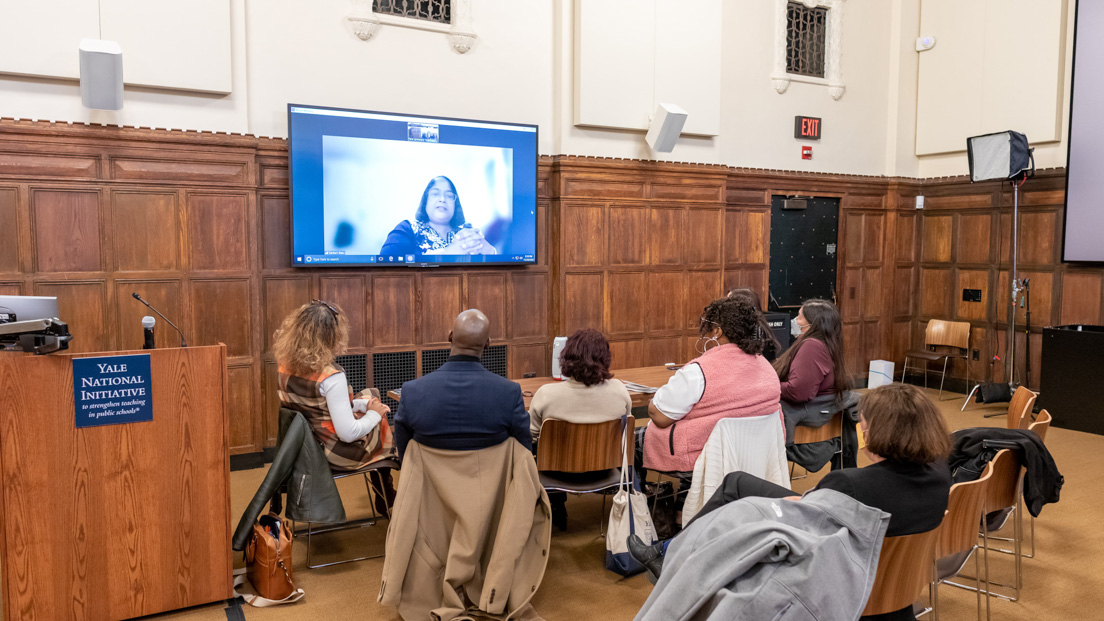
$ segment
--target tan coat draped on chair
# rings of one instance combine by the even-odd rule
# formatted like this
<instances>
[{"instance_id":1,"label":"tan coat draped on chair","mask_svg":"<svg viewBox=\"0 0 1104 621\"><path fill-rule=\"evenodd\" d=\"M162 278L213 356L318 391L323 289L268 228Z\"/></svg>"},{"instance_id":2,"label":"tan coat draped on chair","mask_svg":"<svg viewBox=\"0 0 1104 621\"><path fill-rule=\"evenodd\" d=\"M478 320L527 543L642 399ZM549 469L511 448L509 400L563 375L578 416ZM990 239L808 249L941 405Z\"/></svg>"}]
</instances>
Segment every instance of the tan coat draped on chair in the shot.
<instances>
[{"instance_id":1,"label":"tan coat draped on chair","mask_svg":"<svg viewBox=\"0 0 1104 621\"><path fill-rule=\"evenodd\" d=\"M551 533L549 500L540 482L532 454L512 438L494 447L472 451L435 450L411 441L404 456L398 491L387 538L379 602L396 607L406 621L434 619L445 621L472 616L503 618L532 617L530 602L543 578L548 558Z\"/></svg>"}]
</instances>

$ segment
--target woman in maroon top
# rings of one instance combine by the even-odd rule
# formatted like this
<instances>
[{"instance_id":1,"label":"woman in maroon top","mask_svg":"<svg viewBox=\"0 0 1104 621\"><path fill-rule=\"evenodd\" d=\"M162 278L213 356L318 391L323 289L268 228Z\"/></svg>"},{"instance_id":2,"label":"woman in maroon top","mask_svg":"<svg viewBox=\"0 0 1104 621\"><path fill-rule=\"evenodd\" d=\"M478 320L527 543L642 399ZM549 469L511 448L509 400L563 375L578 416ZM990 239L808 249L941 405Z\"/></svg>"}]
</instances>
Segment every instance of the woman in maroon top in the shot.
<instances>
[{"instance_id":1,"label":"woman in maroon top","mask_svg":"<svg viewBox=\"0 0 1104 621\"><path fill-rule=\"evenodd\" d=\"M812 299L803 304L794 321L796 340L773 364L781 382L781 405L786 424L787 446L792 445L795 427L799 425L817 427L827 423L835 413L842 409L847 386L843 360L842 325L840 314L835 305L826 300ZM836 452L834 446L810 446L811 455L793 460L802 465L813 464L816 471Z\"/></svg>"}]
</instances>

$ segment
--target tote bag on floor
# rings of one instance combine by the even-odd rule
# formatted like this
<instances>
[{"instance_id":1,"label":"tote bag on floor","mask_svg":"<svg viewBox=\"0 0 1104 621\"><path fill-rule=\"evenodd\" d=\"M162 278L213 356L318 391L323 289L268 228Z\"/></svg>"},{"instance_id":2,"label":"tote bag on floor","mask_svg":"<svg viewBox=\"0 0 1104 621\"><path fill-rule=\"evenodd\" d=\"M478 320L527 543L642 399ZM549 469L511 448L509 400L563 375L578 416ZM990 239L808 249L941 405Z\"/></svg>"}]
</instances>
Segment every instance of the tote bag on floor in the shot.
<instances>
[{"instance_id":1,"label":"tote bag on floor","mask_svg":"<svg viewBox=\"0 0 1104 621\"><path fill-rule=\"evenodd\" d=\"M645 568L631 556L628 550L627 540L630 534L637 534L646 545L657 541L656 532L648 510L646 498L639 490L636 479L630 486L628 479L627 449L624 430L627 419L623 417L622 438L623 459L620 484L613 500L606 536L606 558L605 562L607 569L624 576L635 575Z\"/></svg>"}]
</instances>

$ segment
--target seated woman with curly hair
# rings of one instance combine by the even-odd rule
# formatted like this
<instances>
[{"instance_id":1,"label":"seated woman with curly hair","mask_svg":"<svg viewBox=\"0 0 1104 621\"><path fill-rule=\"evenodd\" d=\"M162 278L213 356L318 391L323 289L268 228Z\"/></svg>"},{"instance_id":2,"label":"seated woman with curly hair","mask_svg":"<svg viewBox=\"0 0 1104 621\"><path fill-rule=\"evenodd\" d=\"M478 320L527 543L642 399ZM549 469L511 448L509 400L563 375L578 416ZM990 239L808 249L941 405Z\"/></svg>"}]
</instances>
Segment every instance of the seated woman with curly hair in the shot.
<instances>
[{"instance_id":1,"label":"seated woman with curly hair","mask_svg":"<svg viewBox=\"0 0 1104 621\"><path fill-rule=\"evenodd\" d=\"M761 312L746 295L714 300L705 308L700 320L698 351L701 355L688 363L657 391L648 409L650 421L644 433L642 463L644 468L669 473L690 473L717 421L724 418L757 417L779 412L780 382L772 366L762 355L765 335L760 324Z\"/></svg>"},{"instance_id":2,"label":"seated woman with curly hair","mask_svg":"<svg viewBox=\"0 0 1104 621\"><path fill-rule=\"evenodd\" d=\"M542 423L546 420L561 420L574 423L599 423L618 419L631 413L631 397L621 381L614 379L609 369L611 358L609 343L601 333L593 329L583 329L570 336L561 354L560 363L565 382L544 385L534 394L529 411L531 422L530 428L535 447L538 441ZM565 493L551 492L549 496L552 506L552 523L562 530L566 528Z\"/></svg>"}]
</instances>

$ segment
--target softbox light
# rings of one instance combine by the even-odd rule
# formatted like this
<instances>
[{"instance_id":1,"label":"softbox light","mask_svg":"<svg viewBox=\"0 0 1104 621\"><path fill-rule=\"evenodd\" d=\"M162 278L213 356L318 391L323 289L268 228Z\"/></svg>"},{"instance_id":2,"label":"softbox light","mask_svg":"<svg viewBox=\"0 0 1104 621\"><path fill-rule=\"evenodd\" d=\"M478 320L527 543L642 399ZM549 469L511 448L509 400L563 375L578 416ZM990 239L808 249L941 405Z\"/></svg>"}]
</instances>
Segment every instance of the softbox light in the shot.
<instances>
[{"instance_id":1,"label":"softbox light","mask_svg":"<svg viewBox=\"0 0 1104 621\"><path fill-rule=\"evenodd\" d=\"M1010 179L1032 168L1031 153L1027 138L1024 134L1012 131L995 133L967 138L967 147L971 182L975 182L996 179Z\"/></svg>"}]
</instances>

